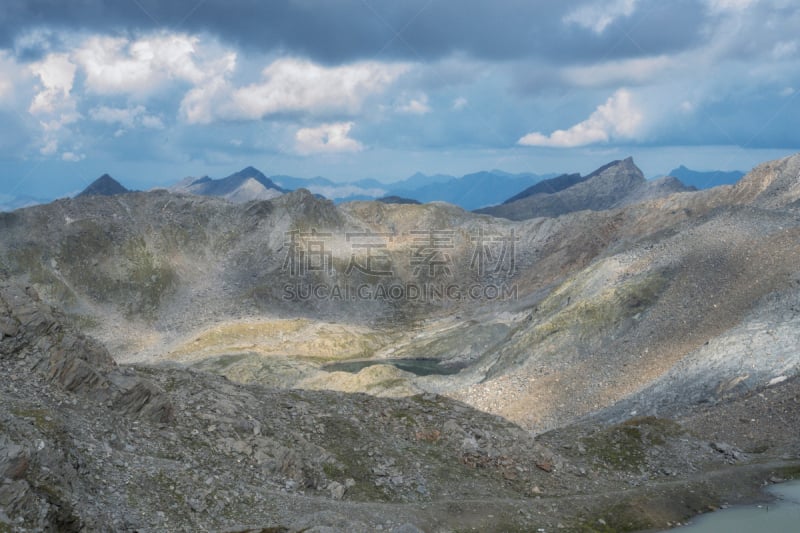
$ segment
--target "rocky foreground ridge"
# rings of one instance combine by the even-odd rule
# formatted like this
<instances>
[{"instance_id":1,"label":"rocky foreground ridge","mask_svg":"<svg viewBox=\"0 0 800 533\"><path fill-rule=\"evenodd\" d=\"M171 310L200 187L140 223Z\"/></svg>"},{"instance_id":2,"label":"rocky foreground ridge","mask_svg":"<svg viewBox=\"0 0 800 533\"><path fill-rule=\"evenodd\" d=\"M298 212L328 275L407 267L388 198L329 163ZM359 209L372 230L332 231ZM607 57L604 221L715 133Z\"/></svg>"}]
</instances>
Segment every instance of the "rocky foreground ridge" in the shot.
<instances>
[{"instance_id":1,"label":"rocky foreground ridge","mask_svg":"<svg viewBox=\"0 0 800 533\"><path fill-rule=\"evenodd\" d=\"M159 531L174 530L253 531L448 531L478 529L484 531L582 530L601 524L629 527L665 526L731 498L755 494L760 480L790 475L799 444L786 435L797 421L798 379L780 385L768 411L751 420L767 430L747 451L721 441L710 442L697 432L709 429L699 413L687 428L674 421L654 418L633 419L605 429L579 425L536 438L513 424L434 394L393 399L329 392L284 391L234 384L224 378L184 369L117 366L101 345L75 331L58 312L45 305L32 290L5 285L0 288L0 370L5 378L0 385L0 528L10 531ZM725 470L728 464L740 464L733 484ZM729 419L739 415L742 407L723 406ZM680 505L672 500L689 489L695 492ZM775 414L788 426L775 431ZM783 437L767 443L772 432Z\"/></svg>"}]
</instances>

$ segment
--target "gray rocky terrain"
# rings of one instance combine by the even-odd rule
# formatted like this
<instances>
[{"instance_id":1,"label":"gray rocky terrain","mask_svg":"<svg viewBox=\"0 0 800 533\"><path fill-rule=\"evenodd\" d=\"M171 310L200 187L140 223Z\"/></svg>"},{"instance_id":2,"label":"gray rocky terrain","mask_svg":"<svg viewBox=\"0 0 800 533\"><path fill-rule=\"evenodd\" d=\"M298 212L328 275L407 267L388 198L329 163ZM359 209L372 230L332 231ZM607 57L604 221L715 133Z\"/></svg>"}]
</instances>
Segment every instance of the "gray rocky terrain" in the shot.
<instances>
[{"instance_id":1,"label":"gray rocky terrain","mask_svg":"<svg viewBox=\"0 0 800 533\"><path fill-rule=\"evenodd\" d=\"M537 193L507 204L543 202L525 215L497 218L441 203L420 205L353 202L336 206L303 190L247 203L165 191L82 197L0 214L0 479L0 530L437 531L634 530L669 527L724 503L757 498L760 484L796 475L800 461L797 436L800 353L800 155L760 165L734 186L672 193L672 181L645 182L630 159L608 165L588 178L549 195ZM445 296L411 297L409 287L445 287ZM345 362L359 365L353 373L334 365Z\"/></svg>"}]
</instances>

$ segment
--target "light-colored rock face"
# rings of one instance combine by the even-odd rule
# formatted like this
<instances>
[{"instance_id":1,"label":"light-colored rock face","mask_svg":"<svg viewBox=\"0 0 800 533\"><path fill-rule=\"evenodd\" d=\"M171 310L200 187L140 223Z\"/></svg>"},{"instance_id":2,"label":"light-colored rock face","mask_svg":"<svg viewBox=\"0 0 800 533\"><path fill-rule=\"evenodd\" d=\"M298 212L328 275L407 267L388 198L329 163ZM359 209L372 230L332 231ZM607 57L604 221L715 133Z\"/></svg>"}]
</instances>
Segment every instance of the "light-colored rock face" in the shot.
<instances>
[{"instance_id":1,"label":"light-colored rock face","mask_svg":"<svg viewBox=\"0 0 800 533\"><path fill-rule=\"evenodd\" d=\"M762 164L758 166L735 185L731 192L731 201L743 204L753 204L769 208L779 208L797 202L800 198L800 153L787 158Z\"/></svg>"}]
</instances>

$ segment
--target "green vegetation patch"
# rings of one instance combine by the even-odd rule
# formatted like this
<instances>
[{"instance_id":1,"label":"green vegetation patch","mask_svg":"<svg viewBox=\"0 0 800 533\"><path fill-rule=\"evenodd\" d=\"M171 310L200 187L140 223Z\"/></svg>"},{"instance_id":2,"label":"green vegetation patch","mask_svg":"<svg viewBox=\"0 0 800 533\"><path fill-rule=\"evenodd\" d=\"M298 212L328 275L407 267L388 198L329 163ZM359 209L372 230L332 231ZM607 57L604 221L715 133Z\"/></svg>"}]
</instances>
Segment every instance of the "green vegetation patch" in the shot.
<instances>
[{"instance_id":1,"label":"green vegetation patch","mask_svg":"<svg viewBox=\"0 0 800 533\"><path fill-rule=\"evenodd\" d=\"M557 312L533 330L534 342L539 342L560 331L578 327L582 337L592 337L625 319L644 311L655 302L667 283L666 277L662 273L654 272L643 277L604 291L593 298L575 301ZM562 293L550 297L542 305L546 317L547 311L556 307L556 302L550 299L561 301L565 299Z\"/></svg>"},{"instance_id":2,"label":"green vegetation patch","mask_svg":"<svg viewBox=\"0 0 800 533\"><path fill-rule=\"evenodd\" d=\"M68 305L74 304L76 300L75 295L67 285L46 266L50 259L46 253L32 244L26 244L8 251L8 263L5 267L0 263L0 271L8 271L9 273L27 275L29 280L41 293L43 288L55 300Z\"/></svg>"},{"instance_id":3,"label":"green vegetation patch","mask_svg":"<svg viewBox=\"0 0 800 533\"><path fill-rule=\"evenodd\" d=\"M577 530L583 532L613 533L632 532L652 529L657 526L642 507L633 501L623 501L607 508L590 518L582 520Z\"/></svg>"},{"instance_id":4,"label":"green vegetation patch","mask_svg":"<svg viewBox=\"0 0 800 533\"><path fill-rule=\"evenodd\" d=\"M783 478L788 479L800 479L800 464L777 468L776 470L776 474Z\"/></svg>"},{"instance_id":5,"label":"green vegetation patch","mask_svg":"<svg viewBox=\"0 0 800 533\"><path fill-rule=\"evenodd\" d=\"M637 417L603 430L596 434L583 439L589 455L594 456L599 464L616 470L633 471L640 470L645 464L648 450L653 447L665 445L668 439L685 433L680 425L671 420L653 417Z\"/></svg>"},{"instance_id":6,"label":"green vegetation patch","mask_svg":"<svg viewBox=\"0 0 800 533\"><path fill-rule=\"evenodd\" d=\"M31 408L21 408L19 409L12 409L12 414L21 418L31 419L33 421L36 428L48 432L52 432L58 429L58 424L57 424L49 411L43 409Z\"/></svg>"}]
</instances>

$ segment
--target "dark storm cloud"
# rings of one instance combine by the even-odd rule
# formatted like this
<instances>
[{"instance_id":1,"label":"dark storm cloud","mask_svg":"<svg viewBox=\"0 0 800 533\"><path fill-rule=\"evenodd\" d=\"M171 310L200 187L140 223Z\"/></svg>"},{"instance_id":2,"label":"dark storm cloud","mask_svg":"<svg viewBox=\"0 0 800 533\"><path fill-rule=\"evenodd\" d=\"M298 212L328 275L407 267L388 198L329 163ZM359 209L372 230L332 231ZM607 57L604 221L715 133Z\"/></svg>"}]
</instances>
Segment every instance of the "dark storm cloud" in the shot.
<instances>
[{"instance_id":1,"label":"dark storm cloud","mask_svg":"<svg viewBox=\"0 0 800 533\"><path fill-rule=\"evenodd\" d=\"M540 57L553 61L578 62L672 52L692 46L699 38L703 9L698 0L679 0L668 3L642 0L633 16L620 18L599 34L574 24L563 24L564 16L576 8L591 2L554 2L550 0L508 0L493 2L482 0L336 0L324 1L298 0L172 0L3 0L0 6L0 47L10 47L16 37L33 28L71 29L105 33L115 31L149 31L161 28L194 32L205 31L245 48L267 51L278 49L307 56L317 61L332 63L369 58L384 59L431 60L457 52L488 60Z\"/></svg>"}]
</instances>

